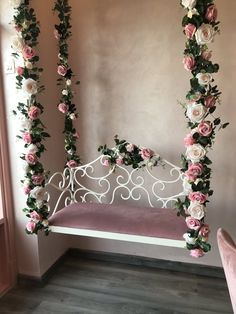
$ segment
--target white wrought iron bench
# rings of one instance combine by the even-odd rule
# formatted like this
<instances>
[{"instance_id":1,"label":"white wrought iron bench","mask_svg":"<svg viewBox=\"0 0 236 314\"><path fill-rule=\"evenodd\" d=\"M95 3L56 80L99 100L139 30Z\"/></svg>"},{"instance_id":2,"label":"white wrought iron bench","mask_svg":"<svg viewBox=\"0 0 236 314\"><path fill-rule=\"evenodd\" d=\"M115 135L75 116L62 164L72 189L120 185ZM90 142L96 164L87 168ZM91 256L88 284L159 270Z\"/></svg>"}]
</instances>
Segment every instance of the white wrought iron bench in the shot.
<instances>
[{"instance_id":1,"label":"white wrought iron bench","mask_svg":"<svg viewBox=\"0 0 236 314\"><path fill-rule=\"evenodd\" d=\"M183 186L183 177L180 168L165 160L165 167L147 167L140 169L135 169L125 166L116 166L115 170L104 165L104 156L102 155L93 161L73 169L66 168L63 173L58 172L52 175L46 186L51 215L49 219L50 227L52 232L133 242L178 247L185 247L183 236L186 230L186 225L183 218L177 216L173 206L178 197L184 195Z\"/></svg>"}]
</instances>

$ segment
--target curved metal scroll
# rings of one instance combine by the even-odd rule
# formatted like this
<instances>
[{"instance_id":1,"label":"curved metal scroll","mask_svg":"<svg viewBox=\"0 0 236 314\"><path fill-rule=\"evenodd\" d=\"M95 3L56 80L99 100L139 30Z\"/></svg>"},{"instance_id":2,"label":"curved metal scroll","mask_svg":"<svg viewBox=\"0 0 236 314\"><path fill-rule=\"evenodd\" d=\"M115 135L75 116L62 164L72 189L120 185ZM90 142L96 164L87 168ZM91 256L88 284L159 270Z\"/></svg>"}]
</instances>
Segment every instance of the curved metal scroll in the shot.
<instances>
[{"instance_id":1,"label":"curved metal scroll","mask_svg":"<svg viewBox=\"0 0 236 314\"><path fill-rule=\"evenodd\" d=\"M56 172L50 177L46 185L47 200L52 211L52 215L61 208L75 202L81 202L114 203L116 199L123 200L138 201L141 206L146 205L146 206L162 208L172 207L177 198L185 194L182 186L183 180L183 175L180 168L164 159L164 170L161 166L151 168L147 166L141 169L135 169L125 166L118 166L111 168L103 165L104 158L103 154L91 162L73 169L66 168L63 172ZM57 190L57 195L54 194Z\"/></svg>"}]
</instances>

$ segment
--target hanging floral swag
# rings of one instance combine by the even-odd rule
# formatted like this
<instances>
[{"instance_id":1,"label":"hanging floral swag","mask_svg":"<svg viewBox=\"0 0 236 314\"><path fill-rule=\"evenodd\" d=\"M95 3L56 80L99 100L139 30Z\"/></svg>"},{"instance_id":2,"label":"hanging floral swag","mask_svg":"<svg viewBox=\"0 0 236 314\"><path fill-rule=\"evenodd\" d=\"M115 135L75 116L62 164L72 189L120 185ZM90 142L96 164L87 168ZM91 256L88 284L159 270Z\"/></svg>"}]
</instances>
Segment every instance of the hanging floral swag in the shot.
<instances>
[{"instance_id":1,"label":"hanging floral swag","mask_svg":"<svg viewBox=\"0 0 236 314\"><path fill-rule=\"evenodd\" d=\"M137 146L137 145L130 143L125 140L120 140L117 135L114 137L115 145L113 148L108 148L106 144L103 146L99 146L98 151L102 153L105 157L103 164L110 167L115 170L116 166L122 166L120 165L131 166L135 169L140 168L147 166L151 168L155 166L161 165L164 166L164 163L160 156L154 153L151 149Z\"/></svg>"},{"instance_id":2,"label":"hanging floral swag","mask_svg":"<svg viewBox=\"0 0 236 314\"><path fill-rule=\"evenodd\" d=\"M182 24L184 28L184 33L187 39L183 62L184 68L192 74L190 81L191 87L186 96L186 103L184 104L185 114L188 120L188 126L191 130L184 140L186 148L186 152L182 157L182 170L184 173L184 184L186 195L184 200L179 199L176 205L178 211L178 215L182 215L186 218L186 222L188 230L184 235L187 247L190 251L190 255L194 257L200 257L210 250L211 246L208 242L208 237L210 230L208 224L205 224L206 206L208 202L208 197L212 195L213 191L210 186L211 170L209 166L212 162L206 155L214 142L216 130L224 129L229 123L222 123L220 118L213 115L216 109L216 105L220 102L219 98L221 93L214 83L213 74L219 71L219 66L211 61L212 52L209 50L207 45L213 41L215 36L219 31L217 16L217 9L213 0L182 0L181 5L187 10L187 14L183 18Z\"/></svg>"},{"instance_id":3,"label":"hanging floral swag","mask_svg":"<svg viewBox=\"0 0 236 314\"><path fill-rule=\"evenodd\" d=\"M74 102L73 104L73 99L74 93L72 89L72 79L74 76L71 68L68 62L69 54L69 50L68 41L71 36L71 26L70 22L71 18L71 7L68 3L68 0L57 0L53 10L58 13L58 17L60 22L58 25L55 25L54 33L54 37L58 40L58 45L59 51L58 55L57 72L60 77L57 81L58 81L57 85L62 86L61 98L59 103L57 107L59 111L65 115L65 120L64 129L63 133L65 134L65 150L67 154L66 160L67 158L66 166L70 168L74 168L80 164L80 158L77 153L76 142L79 138L79 134L74 127L73 122L78 116ZM74 83L79 84L79 80Z\"/></svg>"},{"instance_id":4,"label":"hanging floral swag","mask_svg":"<svg viewBox=\"0 0 236 314\"><path fill-rule=\"evenodd\" d=\"M43 106L38 100L38 94L44 90L44 86L40 84L40 74L44 70L36 65L39 60L36 49L38 41L38 37L40 32L39 23L36 18L33 8L29 7L30 0L11 0L12 4L15 11L13 19L15 29L17 33L12 42L12 47L14 51L12 54L16 59L19 65L16 68L16 88L22 91L24 101L18 102L17 109L12 112L16 115L20 114L21 124L20 134L16 136L24 141L24 146L26 150L20 157L24 162L25 177L22 181L24 193L27 195L27 207L23 209L29 219L25 229L28 234L36 234L40 230L44 230L46 235L49 233L48 220L48 207L44 197L44 192L45 180L48 174L46 173L42 164L39 160L45 149L43 142L49 135L45 129L40 117L44 110Z\"/></svg>"}]
</instances>

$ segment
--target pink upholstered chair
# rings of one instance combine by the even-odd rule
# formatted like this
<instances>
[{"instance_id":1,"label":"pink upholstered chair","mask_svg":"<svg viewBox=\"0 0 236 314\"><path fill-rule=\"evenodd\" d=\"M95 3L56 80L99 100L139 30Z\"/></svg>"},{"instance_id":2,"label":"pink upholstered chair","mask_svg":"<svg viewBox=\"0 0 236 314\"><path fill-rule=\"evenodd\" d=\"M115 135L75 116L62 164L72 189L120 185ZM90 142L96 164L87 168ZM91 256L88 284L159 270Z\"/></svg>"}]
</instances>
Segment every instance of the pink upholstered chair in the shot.
<instances>
[{"instance_id":1,"label":"pink upholstered chair","mask_svg":"<svg viewBox=\"0 0 236 314\"><path fill-rule=\"evenodd\" d=\"M217 233L217 237L219 249L225 274L229 291L232 304L234 312L236 314L236 245L228 233L224 230L220 228Z\"/></svg>"}]
</instances>

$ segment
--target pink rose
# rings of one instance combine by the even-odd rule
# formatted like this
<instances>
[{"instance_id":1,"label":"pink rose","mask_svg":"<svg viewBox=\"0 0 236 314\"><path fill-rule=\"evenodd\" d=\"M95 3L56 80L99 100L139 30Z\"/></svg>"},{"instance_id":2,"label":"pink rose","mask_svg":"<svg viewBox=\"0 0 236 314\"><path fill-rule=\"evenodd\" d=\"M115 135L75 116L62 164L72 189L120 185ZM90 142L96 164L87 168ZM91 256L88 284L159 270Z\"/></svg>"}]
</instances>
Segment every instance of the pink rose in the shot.
<instances>
[{"instance_id":1,"label":"pink rose","mask_svg":"<svg viewBox=\"0 0 236 314\"><path fill-rule=\"evenodd\" d=\"M188 71L192 71L196 66L196 62L193 56L191 55L186 55L183 60L184 68Z\"/></svg>"},{"instance_id":2,"label":"pink rose","mask_svg":"<svg viewBox=\"0 0 236 314\"><path fill-rule=\"evenodd\" d=\"M78 141L80 139L80 135L79 132L75 132L73 135Z\"/></svg>"},{"instance_id":3,"label":"pink rose","mask_svg":"<svg viewBox=\"0 0 236 314\"><path fill-rule=\"evenodd\" d=\"M212 51L206 50L203 52L202 53L202 58L208 61L211 59L212 55Z\"/></svg>"},{"instance_id":4,"label":"pink rose","mask_svg":"<svg viewBox=\"0 0 236 314\"><path fill-rule=\"evenodd\" d=\"M29 109L28 114L29 118L33 120L39 119L38 118L41 112L39 108L35 106L31 106Z\"/></svg>"},{"instance_id":5,"label":"pink rose","mask_svg":"<svg viewBox=\"0 0 236 314\"><path fill-rule=\"evenodd\" d=\"M109 166L110 164L109 159L105 159L103 162L104 167L105 166Z\"/></svg>"},{"instance_id":6,"label":"pink rose","mask_svg":"<svg viewBox=\"0 0 236 314\"><path fill-rule=\"evenodd\" d=\"M202 249L200 248L195 249L191 250L190 255L191 256L197 258L204 256L204 253Z\"/></svg>"},{"instance_id":7,"label":"pink rose","mask_svg":"<svg viewBox=\"0 0 236 314\"><path fill-rule=\"evenodd\" d=\"M207 108L209 108L214 107L216 103L216 98L214 96L210 95L209 95L205 98L204 103Z\"/></svg>"},{"instance_id":8,"label":"pink rose","mask_svg":"<svg viewBox=\"0 0 236 314\"><path fill-rule=\"evenodd\" d=\"M26 226L27 231L31 232L32 234L34 230L35 230L36 224L36 223L32 221L29 221Z\"/></svg>"},{"instance_id":9,"label":"pink rose","mask_svg":"<svg viewBox=\"0 0 236 314\"><path fill-rule=\"evenodd\" d=\"M43 175L32 175L32 181L34 185L41 185L43 183L44 179L45 179Z\"/></svg>"},{"instance_id":10,"label":"pink rose","mask_svg":"<svg viewBox=\"0 0 236 314\"><path fill-rule=\"evenodd\" d=\"M208 224L204 224L200 229L199 231L199 235L203 237L208 237L208 235L210 232L209 225Z\"/></svg>"},{"instance_id":11,"label":"pink rose","mask_svg":"<svg viewBox=\"0 0 236 314\"><path fill-rule=\"evenodd\" d=\"M210 136L213 130L212 125L213 124L209 121L202 121L198 126L198 133L202 135L203 136Z\"/></svg>"},{"instance_id":12,"label":"pink rose","mask_svg":"<svg viewBox=\"0 0 236 314\"><path fill-rule=\"evenodd\" d=\"M61 35L60 37L60 34L57 29L53 29L55 30L53 31L55 39L58 39L56 40L60 39Z\"/></svg>"},{"instance_id":13,"label":"pink rose","mask_svg":"<svg viewBox=\"0 0 236 314\"><path fill-rule=\"evenodd\" d=\"M186 217L186 222L187 226L189 229L198 230L201 226L201 222L198 220L190 216Z\"/></svg>"},{"instance_id":14,"label":"pink rose","mask_svg":"<svg viewBox=\"0 0 236 314\"><path fill-rule=\"evenodd\" d=\"M42 220L42 217L35 211L34 211L30 213L30 216L34 223L35 222L36 223Z\"/></svg>"},{"instance_id":15,"label":"pink rose","mask_svg":"<svg viewBox=\"0 0 236 314\"><path fill-rule=\"evenodd\" d=\"M204 194L198 191L196 192L191 192L188 196L189 199L193 202L205 203L207 199L207 195Z\"/></svg>"},{"instance_id":16,"label":"pink rose","mask_svg":"<svg viewBox=\"0 0 236 314\"><path fill-rule=\"evenodd\" d=\"M123 158L120 158L120 157L116 159L116 164L120 166L123 164Z\"/></svg>"},{"instance_id":17,"label":"pink rose","mask_svg":"<svg viewBox=\"0 0 236 314\"><path fill-rule=\"evenodd\" d=\"M32 138L30 133L29 132L25 132L23 135L23 139L25 143L26 142L28 144L32 143Z\"/></svg>"},{"instance_id":18,"label":"pink rose","mask_svg":"<svg viewBox=\"0 0 236 314\"><path fill-rule=\"evenodd\" d=\"M217 10L216 6L214 5L210 5L207 9L205 17L209 22L215 22L217 18L218 13Z\"/></svg>"},{"instance_id":19,"label":"pink rose","mask_svg":"<svg viewBox=\"0 0 236 314\"><path fill-rule=\"evenodd\" d=\"M64 103L60 103L58 106L58 110L64 114L68 112L68 105Z\"/></svg>"},{"instance_id":20,"label":"pink rose","mask_svg":"<svg viewBox=\"0 0 236 314\"><path fill-rule=\"evenodd\" d=\"M19 66L17 66L16 69L17 74L19 75L23 75L24 71L24 68Z\"/></svg>"},{"instance_id":21,"label":"pink rose","mask_svg":"<svg viewBox=\"0 0 236 314\"><path fill-rule=\"evenodd\" d=\"M70 168L74 168L78 166L78 163L74 160L70 160L65 164Z\"/></svg>"},{"instance_id":22,"label":"pink rose","mask_svg":"<svg viewBox=\"0 0 236 314\"><path fill-rule=\"evenodd\" d=\"M24 194L28 195L30 193L31 189L29 186L24 186L23 188Z\"/></svg>"},{"instance_id":23,"label":"pink rose","mask_svg":"<svg viewBox=\"0 0 236 314\"><path fill-rule=\"evenodd\" d=\"M67 68L65 66L61 65L59 65L57 69L57 73L62 76L65 76L67 72Z\"/></svg>"},{"instance_id":24,"label":"pink rose","mask_svg":"<svg viewBox=\"0 0 236 314\"><path fill-rule=\"evenodd\" d=\"M197 177L201 175L203 170L203 165L199 163L193 163L195 164L190 164L187 171L185 173L186 176L189 181L195 181Z\"/></svg>"},{"instance_id":25,"label":"pink rose","mask_svg":"<svg viewBox=\"0 0 236 314\"><path fill-rule=\"evenodd\" d=\"M22 28L21 26L15 26L15 30L18 32L21 32Z\"/></svg>"},{"instance_id":26,"label":"pink rose","mask_svg":"<svg viewBox=\"0 0 236 314\"><path fill-rule=\"evenodd\" d=\"M25 155L25 160L26 160L28 164L35 165L37 162L37 157L36 155L32 153L29 153Z\"/></svg>"},{"instance_id":27,"label":"pink rose","mask_svg":"<svg viewBox=\"0 0 236 314\"><path fill-rule=\"evenodd\" d=\"M22 50L22 54L24 59L28 60L32 59L35 55L35 51L30 47L28 46L24 46L24 48Z\"/></svg>"},{"instance_id":28,"label":"pink rose","mask_svg":"<svg viewBox=\"0 0 236 314\"><path fill-rule=\"evenodd\" d=\"M142 158L145 159L149 159L154 156L154 152L150 149L146 148L142 148L140 153Z\"/></svg>"},{"instance_id":29,"label":"pink rose","mask_svg":"<svg viewBox=\"0 0 236 314\"><path fill-rule=\"evenodd\" d=\"M128 152L132 152L134 149L134 144L129 143L129 144L126 145L126 149Z\"/></svg>"},{"instance_id":30,"label":"pink rose","mask_svg":"<svg viewBox=\"0 0 236 314\"><path fill-rule=\"evenodd\" d=\"M185 148L186 147L187 147L196 143L195 139L194 139L192 134L190 132L189 135L188 133L184 139Z\"/></svg>"},{"instance_id":31,"label":"pink rose","mask_svg":"<svg viewBox=\"0 0 236 314\"><path fill-rule=\"evenodd\" d=\"M196 31L196 26L190 23L186 25L184 29L186 35L188 39L192 39Z\"/></svg>"}]
</instances>

